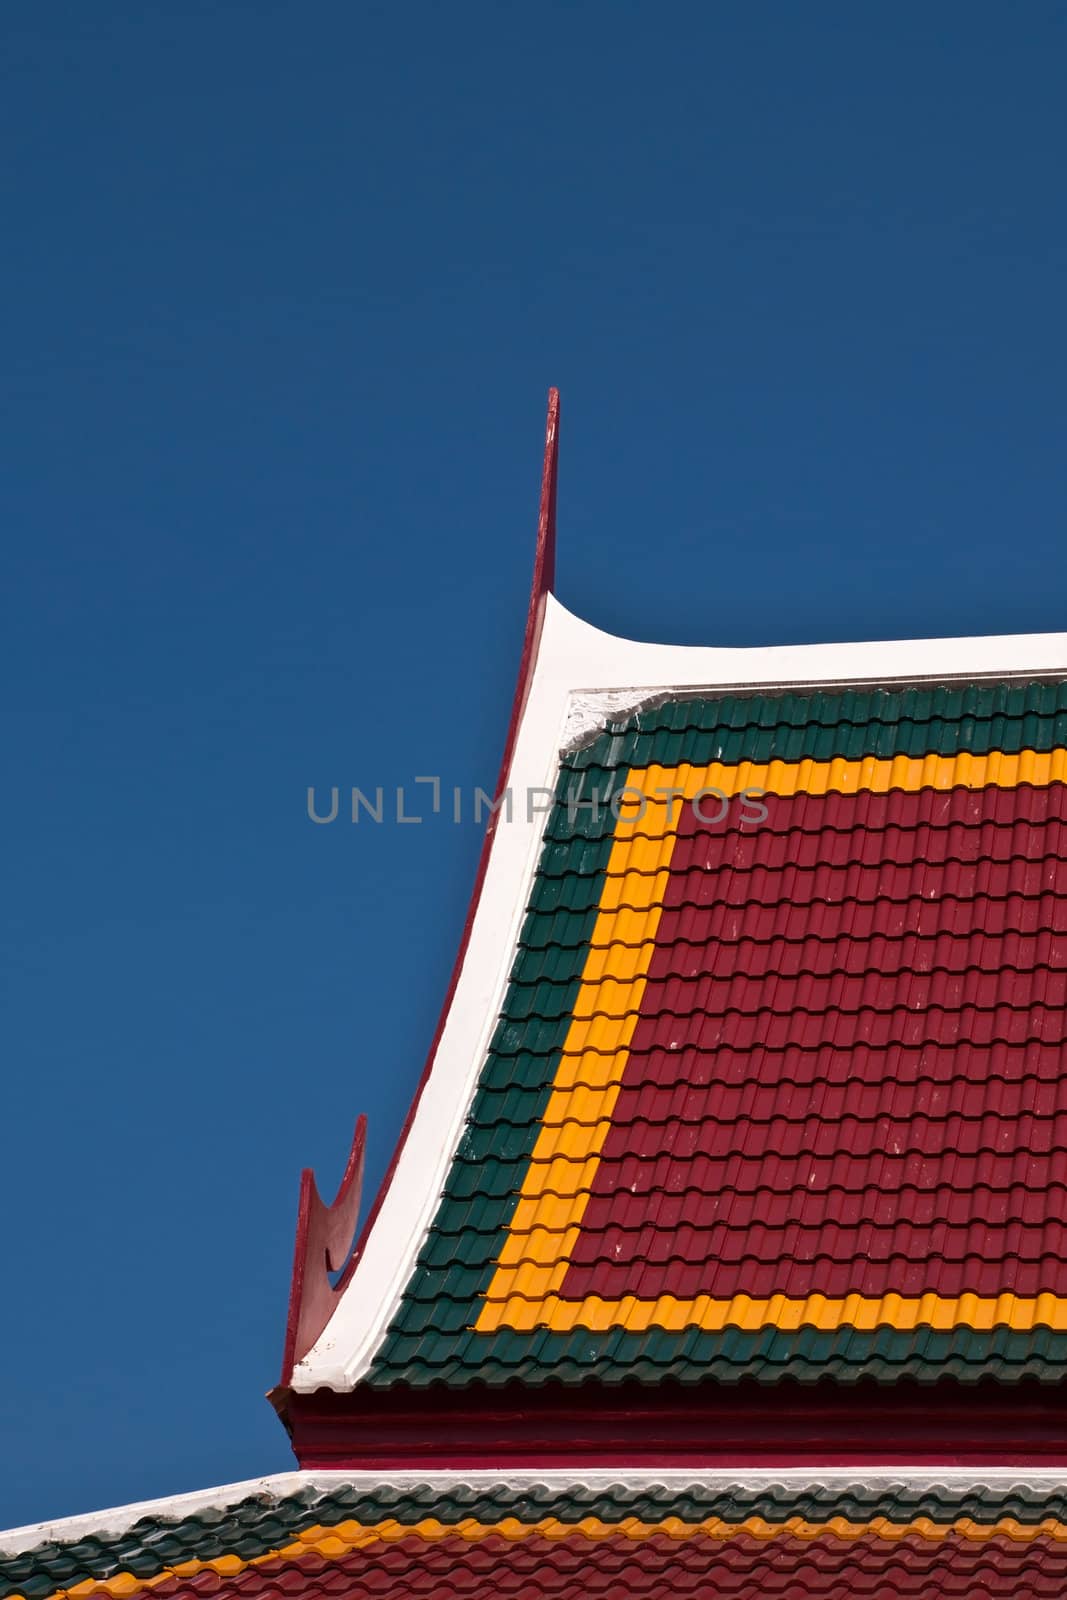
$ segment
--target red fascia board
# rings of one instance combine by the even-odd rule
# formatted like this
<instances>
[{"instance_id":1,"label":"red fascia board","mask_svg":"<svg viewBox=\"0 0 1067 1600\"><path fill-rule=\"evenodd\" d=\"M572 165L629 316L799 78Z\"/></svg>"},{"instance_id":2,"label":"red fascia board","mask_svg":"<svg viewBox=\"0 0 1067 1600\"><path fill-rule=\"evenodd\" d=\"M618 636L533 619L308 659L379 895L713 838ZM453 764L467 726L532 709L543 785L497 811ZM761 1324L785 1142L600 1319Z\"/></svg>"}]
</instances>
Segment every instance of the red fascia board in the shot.
<instances>
[{"instance_id":1,"label":"red fascia board","mask_svg":"<svg viewBox=\"0 0 1067 1600\"><path fill-rule=\"evenodd\" d=\"M989 1381L965 1390L949 1381L926 1386L904 1381L888 1388L864 1381L847 1387L740 1384L736 1390L699 1391L672 1383L647 1389L635 1384L585 1390L549 1385L533 1394L518 1387L461 1391L361 1390L343 1396L327 1391L288 1395L284 1414L302 1470L426 1470L436 1464L456 1469L508 1468L865 1466L906 1463L951 1466L1067 1467L1067 1389L1027 1382L1005 1388Z\"/></svg>"},{"instance_id":2,"label":"red fascia board","mask_svg":"<svg viewBox=\"0 0 1067 1600\"><path fill-rule=\"evenodd\" d=\"M358 1219L359 1184L352 1185L349 1176L356 1155L354 1143L345 1177L333 1207L325 1208L319 1200L311 1168L303 1171L281 1383L288 1385L295 1365L314 1344L328 1322L353 1273L389 1189L431 1071L465 958L492 850L499 812L492 810L489 817L468 910L452 974L422 1074L393 1155L355 1247L348 1256ZM549 389L534 569L520 666L495 799L499 799L507 784L517 739L537 661L547 598L554 587L560 402L558 389ZM318 1245L318 1233L328 1229L332 1246L340 1246L344 1225L348 1230L341 1249L331 1249L328 1263ZM336 1287L330 1284L327 1267L349 1256ZM355 1208L350 1205L354 1186Z\"/></svg>"}]
</instances>

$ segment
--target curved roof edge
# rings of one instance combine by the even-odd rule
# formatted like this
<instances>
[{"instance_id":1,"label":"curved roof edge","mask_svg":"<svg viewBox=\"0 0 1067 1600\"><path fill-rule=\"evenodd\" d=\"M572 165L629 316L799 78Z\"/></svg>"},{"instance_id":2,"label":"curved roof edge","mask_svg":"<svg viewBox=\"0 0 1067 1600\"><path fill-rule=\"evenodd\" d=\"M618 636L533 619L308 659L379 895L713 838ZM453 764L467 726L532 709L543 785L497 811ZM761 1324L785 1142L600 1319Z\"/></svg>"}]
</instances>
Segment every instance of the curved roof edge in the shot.
<instances>
[{"instance_id":1,"label":"curved roof edge","mask_svg":"<svg viewBox=\"0 0 1067 1600\"><path fill-rule=\"evenodd\" d=\"M467 915L451 977L424 1069L392 1158L354 1249L362 1176L366 1118L359 1117L346 1167L335 1201L328 1207L320 1200L312 1168L302 1172L281 1380L282 1386L289 1382L295 1366L313 1347L330 1320L355 1272L391 1184L428 1080L464 964L492 850L499 814L495 806L489 817ZM549 388L534 565L520 666L495 798L505 792L514 751L536 665L548 598L554 585L560 405L559 389ZM335 1286L329 1273L345 1268Z\"/></svg>"},{"instance_id":2,"label":"curved roof edge","mask_svg":"<svg viewBox=\"0 0 1067 1600\"><path fill-rule=\"evenodd\" d=\"M283 1380L297 1392L352 1390L370 1366L408 1281L457 1147L504 996L561 752L574 748L627 711L672 695L703 691L779 690L1067 675L1067 633L855 643L723 648L650 644L612 636L570 614L552 595L559 404L555 390L550 392L535 571L520 674L497 792L500 807L490 817L460 950L424 1073L393 1159L354 1255L332 1299L329 1320Z\"/></svg>"}]
</instances>

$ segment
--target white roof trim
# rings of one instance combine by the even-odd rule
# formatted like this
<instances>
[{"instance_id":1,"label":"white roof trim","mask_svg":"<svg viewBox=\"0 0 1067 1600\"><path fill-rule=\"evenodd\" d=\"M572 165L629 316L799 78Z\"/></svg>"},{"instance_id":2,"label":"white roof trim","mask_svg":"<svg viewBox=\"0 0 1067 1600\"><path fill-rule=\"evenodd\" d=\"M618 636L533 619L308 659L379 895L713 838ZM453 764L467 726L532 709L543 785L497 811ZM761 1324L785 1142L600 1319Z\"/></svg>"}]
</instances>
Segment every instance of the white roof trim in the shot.
<instances>
[{"instance_id":1,"label":"white roof trim","mask_svg":"<svg viewBox=\"0 0 1067 1600\"><path fill-rule=\"evenodd\" d=\"M326 1490L344 1487L369 1490L386 1486L398 1492L425 1486L442 1493L459 1486L477 1491L508 1487L521 1491L542 1486L555 1491L578 1487L595 1490L619 1486L633 1491L698 1484L712 1491L736 1488L755 1491L777 1487L845 1489L854 1486L875 1494L904 1486L916 1493L941 1488L958 1493L984 1488L1050 1491L1067 1487L1067 1470L996 1468L986 1470L903 1465L898 1468L783 1468L775 1470L676 1468L669 1469L511 1470L400 1472L350 1471L291 1471L202 1490L0 1531L0 1556L15 1556L47 1543L68 1543L90 1536L120 1536L142 1518L180 1519L206 1509L224 1510L252 1496L265 1495L278 1500L308 1488Z\"/></svg>"},{"instance_id":2,"label":"white roof trim","mask_svg":"<svg viewBox=\"0 0 1067 1600\"><path fill-rule=\"evenodd\" d=\"M71 1542L92 1535L107 1536L122 1534L143 1517L178 1519L205 1509L226 1508L254 1495L284 1496L294 1493L313 1479L314 1475L297 1470L215 1487L27 1525L0 1532L0 1555L15 1555L49 1542Z\"/></svg>"},{"instance_id":3,"label":"white roof trim","mask_svg":"<svg viewBox=\"0 0 1067 1600\"><path fill-rule=\"evenodd\" d=\"M554 787L561 752L630 708L658 697L680 693L1053 676L1067 676L1067 634L744 648L691 647L641 643L611 636L574 617L549 594L538 656L516 742L509 780L514 805L512 821L498 825L464 962L419 1106L364 1252L325 1330L291 1375L296 1391L351 1390L370 1365L410 1277L459 1140L502 1004L516 943L538 857L544 816L528 808L527 795Z\"/></svg>"}]
</instances>

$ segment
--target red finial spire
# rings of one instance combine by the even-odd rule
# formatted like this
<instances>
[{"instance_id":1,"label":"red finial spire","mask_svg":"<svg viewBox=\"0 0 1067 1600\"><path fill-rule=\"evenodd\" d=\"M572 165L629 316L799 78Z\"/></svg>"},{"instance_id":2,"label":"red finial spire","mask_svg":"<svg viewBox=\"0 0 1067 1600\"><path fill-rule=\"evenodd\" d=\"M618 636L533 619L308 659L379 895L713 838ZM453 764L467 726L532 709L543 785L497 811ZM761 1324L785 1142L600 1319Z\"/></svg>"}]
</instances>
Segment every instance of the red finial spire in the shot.
<instances>
[{"instance_id":1,"label":"red finial spire","mask_svg":"<svg viewBox=\"0 0 1067 1600\"><path fill-rule=\"evenodd\" d=\"M555 574L556 513L560 411L559 390L553 387L549 389L539 518L533 584L532 611L543 595L553 591Z\"/></svg>"}]
</instances>

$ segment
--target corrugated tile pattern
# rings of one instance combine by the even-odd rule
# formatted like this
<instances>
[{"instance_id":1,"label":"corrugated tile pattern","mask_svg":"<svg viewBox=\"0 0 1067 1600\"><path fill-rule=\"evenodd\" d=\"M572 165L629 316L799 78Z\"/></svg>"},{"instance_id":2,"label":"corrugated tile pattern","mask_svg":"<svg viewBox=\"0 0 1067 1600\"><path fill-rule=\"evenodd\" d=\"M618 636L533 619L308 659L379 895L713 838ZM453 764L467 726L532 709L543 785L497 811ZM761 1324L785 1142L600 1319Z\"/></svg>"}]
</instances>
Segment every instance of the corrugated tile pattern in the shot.
<instances>
[{"instance_id":1,"label":"corrugated tile pattern","mask_svg":"<svg viewBox=\"0 0 1067 1600\"><path fill-rule=\"evenodd\" d=\"M1067 1073L1063 1068L1067 954L1067 895L1057 899L1057 876L1067 855L1067 785L1038 790L962 790L767 800L769 817L755 828L708 829L683 808L656 944L623 1079L561 1292L567 1298L786 1296L975 1296L1067 1294Z\"/></svg>"},{"instance_id":2,"label":"corrugated tile pattern","mask_svg":"<svg viewBox=\"0 0 1067 1600\"><path fill-rule=\"evenodd\" d=\"M1067 1493L1063 1487L914 1487L904 1482L876 1491L862 1485L715 1489L704 1485L591 1488L578 1482L565 1489L455 1486L310 1489L282 1498L266 1494L178 1519L144 1517L124 1533L43 1546L14 1558L0 1558L0 1596L42 1600L71 1596L245 1597L281 1600L327 1596L453 1596L489 1600L511 1594L531 1600L726 1595L755 1600L771 1595L837 1600L861 1595L899 1600L936 1600L949 1596L1010 1600L1061 1596L1067 1588Z\"/></svg>"},{"instance_id":3,"label":"corrugated tile pattern","mask_svg":"<svg viewBox=\"0 0 1067 1600\"><path fill-rule=\"evenodd\" d=\"M1059 1073L1067 1041L1067 851L1067 685L1042 683L677 700L634 716L564 763L506 999L462 1142L410 1285L369 1376L372 1383L618 1381L935 1377L1060 1380L1067 1351L1067 1252L1061 1219L1067 1186L1067 1092ZM666 782L692 793L707 781L736 796L721 815L663 799L617 822L605 797L627 784L650 796ZM765 818L740 810L739 789L765 788Z\"/></svg>"}]
</instances>

